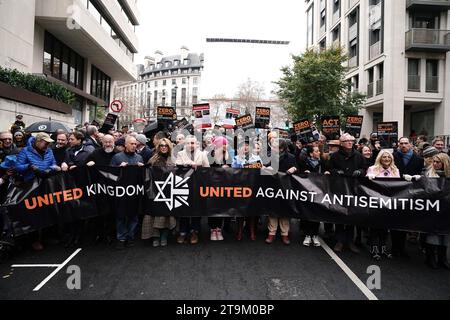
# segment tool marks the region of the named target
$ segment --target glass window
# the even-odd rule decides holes
[[[52,68],[53,72],[53,76],[59,79],[60,78],[61,64],[61,47],[60,43],[55,41],[54,46],[53,64]]]

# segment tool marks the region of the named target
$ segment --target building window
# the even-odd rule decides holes
[[[155,81],[155,85],[153,86],[158,87],[158,81]]]
[[[52,76],[62,81],[72,85],[83,90],[84,60],[84,59],[74,51],[61,42],[47,31],[44,39],[44,49],[43,70],[44,74]]]
[[[172,90],[171,101],[172,102],[171,105],[172,107],[176,107],[177,93],[177,88],[173,88]]]
[[[438,60],[427,60],[426,63],[426,92],[438,93],[439,89],[439,76],[438,71],[439,67]]]
[[[181,103],[182,106],[186,106],[187,90],[186,88],[182,88]]]
[[[176,85],[177,84],[176,79],[172,79],[172,85]]]
[[[95,96],[103,100],[107,103],[109,104],[110,96],[111,82],[111,78],[104,73],[93,65],[92,64],[91,75],[91,95]]]
[[[420,91],[420,60],[418,59],[408,59],[408,91]]]
[[[326,38],[324,38],[319,44],[319,49],[321,50],[325,50],[326,48]]]
[[[199,78],[195,77],[193,79],[193,85],[198,85],[198,79]]]
[[[182,78],[182,84],[185,85],[187,84],[187,79],[186,78]]]
[[[198,88],[196,87],[194,87],[192,93],[192,102],[193,104],[197,104],[198,102]]]
[[[307,47],[311,47],[314,43],[314,4],[307,12]]]
[[[154,102],[154,107],[156,108],[158,105],[158,91],[155,90],[154,93],[154,98],[153,96]]]
[[[163,80],[163,86],[166,86],[167,85],[167,81],[165,80]]]
[[[183,65],[188,65],[189,63],[189,59],[184,59],[183,61]]]

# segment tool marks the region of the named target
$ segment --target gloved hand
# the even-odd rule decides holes
[[[339,175],[345,175],[345,172],[342,170],[338,170],[337,173]]]
[[[373,180],[377,177],[373,174],[368,174],[367,177],[369,180]]]
[[[413,176],[405,174],[404,176],[403,174],[403,177],[406,181],[411,182],[413,180]]]
[[[422,178],[421,177],[420,175],[415,175],[412,177],[416,180],[414,181],[418,181]]]
[[[355,170],[352,175],[352,177],[360,177],[362,175],[362,171],[360,170]]]

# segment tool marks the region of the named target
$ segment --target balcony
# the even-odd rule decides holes
[[[367,89],[367,98],[371,98],[374,97],[374,83],[372,82],[373,83],[369,83]]]
[[[36,0],[36,23],[62,41],[68,46],[85,58],[89,59],[91,63],[104,72],[114,80],[129,81],[135,80],[137,76],[137,70],[131,58],[127,54],[85,7],[81,6],[82,2],[78,0]],[[72,18],[79,25],[68,28],[69,19],[70,15],[67,8],[74,6],[78,7],[77,15]]]
[[[439,88],[439,77],[437,76],[427,76],[426,79],[426,92],[431,93],[437,93]]]
[[[442,52],[446,52],[450,51],[450,30],[423,29],[418,28],[414,28],[406,32],[406,51],[419,51]]]
[[[430,11],[445,11],[450,10],[450,0],[407,0],[406,4],[406,8],[409,10],[415,10],[420,11],[425,10]]]
[[[384,91],[384,84],[383,79],[379,79],[378,81],[377,79],[376,86],[376,95],[382,95]]]
[[[377,57],[381,54],[381,41],[378,42],[370,46],[370,59],[373,59]]]
[[[421,79],[420,75],[409,75],[408,78],[408,91],[420,92],[420,85]]]
[[[358,35],[358,23],[356,23],[352,25],[349,29],[349,41],[351,41],[357,37]]]

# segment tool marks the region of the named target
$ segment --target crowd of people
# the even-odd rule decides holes
[[[147,165],[157,167],[186,166],[196,169],[202,167],[245,168],[257,163],[265,167],[271,167],[261,156],[262,142],[257,138],[244,140],[240,143],[221,135],[206,132],[200,142],[196,136],[159,131],[150,139],[145,135],[130,131],[125,127],[120,130],[111,130],[106,134],[100,133],[97,126],[87,125],[71,132],[58,131],[51,134],[41,132],[30,135],[24,131],[23,117],[19,116],[11,129],[0,133],[0,195],[3,202],[9,186],[32,181],[37,177],[44,178],[55,172],[70,171],[83,166],[112,166],[119,167]],[[424,177],[436,178],[443,177],[450,178],[450,156],[444,152],[444,140],[438,137],[429,143],[426,137],[418,137],[415,145],[406,137],[399,139],[396,151],[381,149],[376,134],[358,141],[349,134],[343,134],[339,140],[327,141],[323,135],[318,141],[307,143],[295,135],[290,139],[280,139],[275,132],[269,132],[269,153],[279,158],[279,171],[290,175],[318,173],[345,177],[390,178],[403,178],[410,181]],[[200,241],[201,217],[162,217],[153,212],[139,218],[136,208],[124,207],[119,204],[106,218],[94,219],[95,239],[111,242],[115,238],[117,250],[133,246],[136,237],[149,241],[153,247],[167,246],[171,235],[175,235],[177,244],[196,244]],[[324,223],[324,238],[335,238],[334,251],[341,252],[346,249],[356,254],[367,248],[374,260],[408,257],[405,247],[406,241],[416,241],[425,254],[427,264],[433,268],[450,268],[446,254],[450,241],[450,236],[410,233],[394,230],[368,229],[347,225]],[[257,229],[263,225],[267,235],[265,242],[270,245],[275,241],[279,228],[282,242],[288,246],[291,242],[290,218],[269,217],[265,220],[261,217],[233,218],[208,217],[211,241],[222,241],[230,232],[237,241],[242,241],[247,230],[251,241],[257,241]],[[52,234],[67,247],[79,245],[85,235],[85,221],[76,221],[63,230],[58,230]],[[301,244],[308,247],[321,247],[319,236],[321,222],[300,221]],[[45,234],[42,229],[31,242],[34,250],[44,250]],[[206,150],[212,150],[212,162]]]

